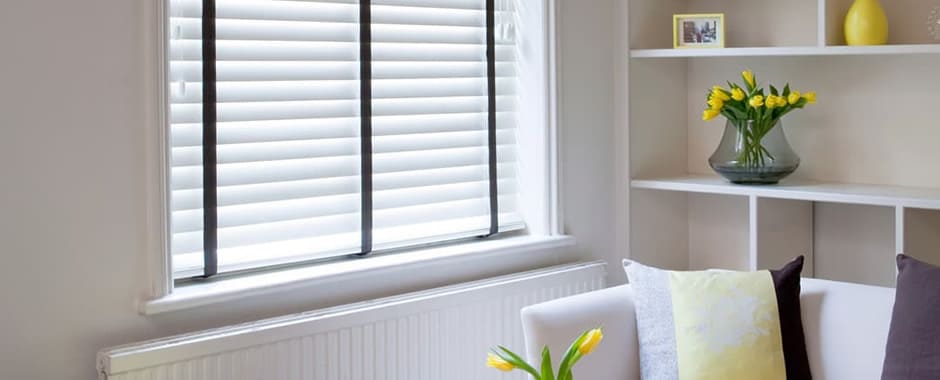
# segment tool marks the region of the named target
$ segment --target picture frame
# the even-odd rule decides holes
[[[725,48],[725,17],[723,13],[714,13],[712,14],[675,14],[673,18],[673,36],[674,48],[679,49],[714,48]]]

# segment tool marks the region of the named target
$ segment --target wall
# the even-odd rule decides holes
[[[292,293],[153,317],[139,316],[135,303],[147,290],[146,250],[150,249],[151,227],[146,225],[147,165],[152,94],[149,80],[153,0],[5,0],[0,15],[0,214],[0,238],[3,263],[0,268],[0,379],[95,380],[94,354],[103,347],[348,302],[331,289],[305,289]],[[581,242],[572,253],[540,255],[499,266],[477,268],[478,275],[489,275],[574,258],[607,258],[615,264],[620,255],[614,247],[614,217],[610,205],[615,202],[612,60],[613,0],[560,0],[562,87],[563,190],[565,194],[565,228]],[[410,287],[438,285],[467,279],[468,274],[436,267],[435,274]],[[380,292],[362,285],[348,289],[363,298],[412,289],[391,283]]]

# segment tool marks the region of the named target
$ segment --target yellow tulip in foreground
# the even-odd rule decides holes
[[[489,353],[487,357],[487,366],[506,372],[511,371],[516,367],[507,361],[492,353]]]
[[[603,338],[602,330],[598,328],[584,332],[570,345],[559,365],[556,377],[552,363],[551,355],[547,346],[543,348],[541,358],[541,365],[537,367],[531,365],[522,359],[519,355],[500,345],[487,355],[487,366],[503,371],[508,371],[519,369],[529,373],[535,380],[573,380],[571,371],[574,365],[584,356],[592,353]]]
[[[597,345],[603,339],[603,335],[601,329],[594,329],[589,332],[586,339],[582,342],[578,349],[578,350],[582,355],[586,355],[592,352]]]
[[[745,99],[746,97],[746,93],[740,88],[735,87],[732,91],[732,93],[731,97],[736,101],[741,101]]]

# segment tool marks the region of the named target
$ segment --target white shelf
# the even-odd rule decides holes
[[[788,47],[723,48],[719,49],[633,49],[630,54],[632,58],[682,58],[705,57],[763,57],[786,56],[855,56],[890,55],[940,54],[940,44],[923,44],[921,45],[898,45],[864,46]]]
[[[873,185],[848,184],[793,180],[784,180],[779,185],[761,186],[749,186],[732,184],[721,178],[708,176],[685,176],[653,179],[633,179],[631,186],[637,189],[645,189],[728,195],[751,196],[766,198],[867,205],[913,208],[919,209],[940,210],[940,189]]]

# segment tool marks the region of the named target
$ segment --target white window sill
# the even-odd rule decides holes
[[[345,276],[422,263],[443,262],[469,256],[485,256],[489,258],[520,253],[524,251],[547,250],[569,247],[575,245],[575,238],[568,236],[522,236],[474,242],[411,251],[403,253],[378,256],[359,260],[346,260],[333,263],[256,274],[210,282],[193,284],[178,287],[169,295],[142,303],[140,310],[142,314],[151,315],[177,311],[242,299],[246,297],[285,292],[326,282],[335,281]]]

